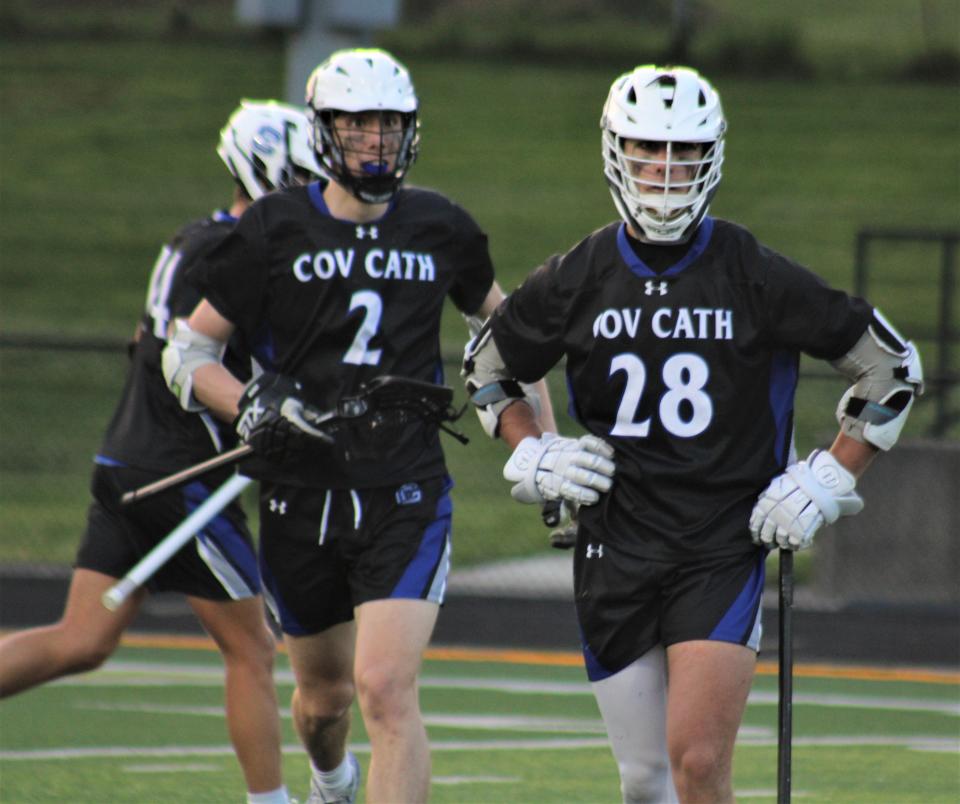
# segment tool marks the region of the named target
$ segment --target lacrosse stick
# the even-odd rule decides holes
[[[793,564],[794,555],[791,550],[779,549],[779,664],[778,745],[778,785],[777,800],[778,804],[789,804],[791,800],[792,746],[792,711],[793,679],[792,612],[794,585]]]
[[[308,406],[303,406],[302,415],[309,425],[322,430],[335,428],[340,424],[372,415],[379,411],[399,410],[408,411],[418,418],[435,425],[463,443],[467,443],[467,437],[445,424],[462,416],[463,409],[457,410],[452,407],[453,390],[448,387],[401,377],[383,375],[363,385],[357,395],[342,398],[334,409],[322,412]],[[253,454],[254,448],[248,444],[243,444],[231,450],[125,493],[121,496],[121,503],[126,505],[182,484],[214,470],[234,464]]]
[[[121,504],[126,505],[132,503],[187,482],[193,479],[216,469],[231,465],[253,453],[253,448],[245,443],[233,449],[136,489],[124,493],[121,498]]]
[[[469,438],[445,424],[460,419],[467,405],[458,410],[452,406],[453,391],[450,387],[391,375],[382,375],[361,386],[360,392],[356,396],[343,398],[337,406],[336,415],[343,419],[357,418],[381,410],[406,410],[426,422],[433,424],[462,443],[467,445]]]
[[[182,547],[222,511],[253,481],[249,478],[236,473],[201,504],[178,526],[166,536],[121,579],[103,594],[102,599],[103,606],[111,611],[116,611],[131,594],[148,580]]]

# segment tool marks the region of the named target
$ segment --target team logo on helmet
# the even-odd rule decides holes
[[[309,121],[303,109],[274,101],[259,101],[243,100],[221,131],[217,151],[235,179],[253,201],[276,189],[282,189],[319,178],[321,170],[309,141]]]

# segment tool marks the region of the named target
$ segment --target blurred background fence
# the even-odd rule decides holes
[[[679,57],[705,71],[719,88],[730,124],[724,180],[711,212],[746,224],[768,245],[809,265],[834,285],[865,294],[922,350],[930,390],[915,408],[900,449],[882,458],[864,480],[867,510],[823,537],[798,563],[801,603],[821,607],[881,603],[957,607],[960,402],[957,312],[957,230],[960,214],[960,8],[954,0],[863,0],[841,4],[816,0],[795,7],[739,1],[508,0],[328,3],[323,7],[390,8],[391,25],[334,29],[343,44],[383,44],[410,66],[422,103],[423,149],[412,182],[438,188],[467,207],[488,233],[501,284],[509,291],[538,263],[616,216],[601,176],[597,120],[611,78],[636,64]],[[0,20],[0,577],[38,566],[67,569],[84,526],[90,461],[122,384],[126,342],[142,306],[147,276],[160,243],[182,224],[228,202],[231,183],[214,152],[218,130],[241,97],[280,97],[289,92],[293,47],[318,3],[149,2],[6,0]],[[470,412],[462,421],[470,446],[446,442],[455,486],[455,592],[568,596],[570,555],[550,550],[537,511],[512,504],[500,472],[506,450],[484,437]],[[827,441],[836,427],[832,413],[845,385],[827,366],[804,359],[797,411],[798,450],[802,453]],[[466,330],[451,307],[442,331],[448,381],[463,401],[456,368]],[[292,23],[253,26],[249,16],[285,8]],[[560,368],[549,377],[557,409],[567,404]],[[577,429],[562,415],[562,429]]]

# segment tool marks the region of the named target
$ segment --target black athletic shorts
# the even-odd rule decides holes
[[[266,600],[284,633],[299,636],[315,634],[354,618],[353,608],[368,601],[384,599],[422,599],[442,604],[449,569],[452,505],[449,493],[454,483],[446,476],[392,487],[371,489],[308,489],[262,483],[260,510],[261,569]]]
[[[661,562],[635,556],[580,533],[574,559],[575,598],[588,676],[592,682],[601,680],[620,671],[658,644],[666,647],[683,641],[712,640],[736,643],[758,650],[761,630],[761,599],[764,585],[766,549],[761,548],[742,554],[683,562]]]
[[[78,551],[75,566],[96,571],[118,578],[124,575],[165,536],[175,528],[215,490],[198,481],[148,497],[130,505],[120,505],[121,494],[159,479],[157,474],[123,466],[109,466],[98,464],[93,473],[91,488],[94,499],[89,508],[86,533]],[[204,599],[223,600],[246,598],[261,593],[256,554],[244,513],[236,499],[177,553],[148,581],[147,587],[151,592],[174,591]]]

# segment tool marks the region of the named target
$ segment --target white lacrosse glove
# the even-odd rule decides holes
[[[503,477],[514,484],[510,494],[519,502],[541,504],[548,500],[562,499],[582,505],[593,505],[599,500],[599,493],[608,491],[611,487],[615,468],[613,461],[614,449],[600,438],[589,435],[576,439],[561,437],[553,433],[543,433],[540,438],[526,437],[517,446],[504,468]]]
[[[806,460],[790,465],[784,473],[774,478],[758,499],[751,514],[749,525],[753,543],[770,547],[777,546],[789,550],[801,550],[810,546],[817,531],[825,524],[833,524],[839,517],[856,514],[862,510],[864,502],[855,490],[856,480],[828,451],[814,450]]]

